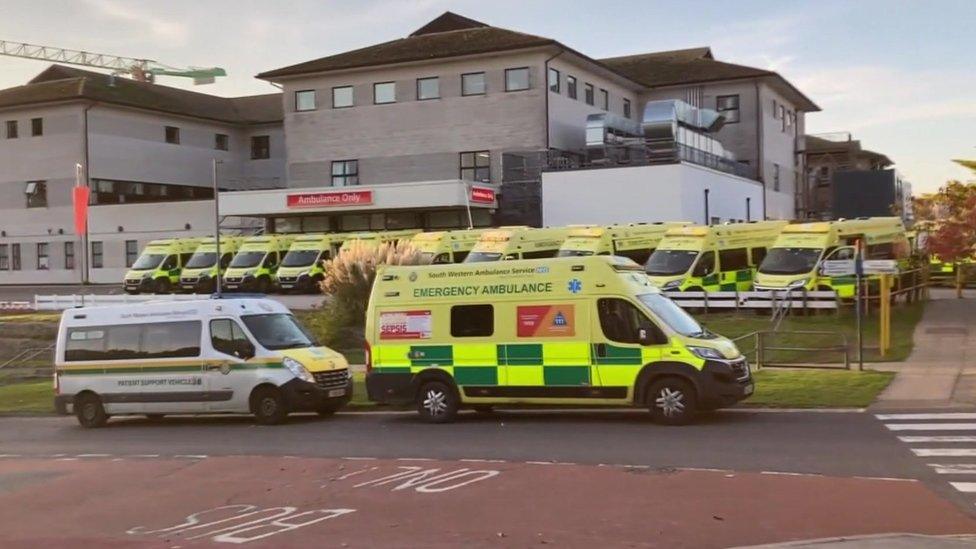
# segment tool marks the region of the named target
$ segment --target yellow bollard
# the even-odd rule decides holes
[[[880,356],[884,357],[891,344],[890,337],[890,325],[891,305],[890,301],[891,285],[892,281],[890,275],[884,274],[880,276],[879,315],[879,348]]]

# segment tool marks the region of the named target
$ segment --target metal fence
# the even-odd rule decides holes
[[[189,301],[209,298],[210,294],[168,294],[146,295],[112,294],[107,295],[87,294],[72,294],[68,295],[35,295],[33,305],[35,311],[59,311],[82,306],[98,306],[167,301]]]
[[[847,335],[841,332],[823,331],[755,331],[732,339],[756,369],[782,367],[793,368],[851,369],[851,351]],[[797,344],[782,340],[792,336],[802,340],[804,344]]]
[[[684,308],[702,309],[706,312],[713,309],[727,312],[747,309],[772,311],[786,309],[838,310],[839,302],[835,291],[808,291],[784,290],[782,291],[750,291],[746,292],[732,291],[706,292],[685,291],[681,292],[668,292],[667,294],[675,303]]]

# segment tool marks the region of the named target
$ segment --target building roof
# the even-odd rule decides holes
[[[59,65],[52,65],[39,74],[26,85],[0,90],[0,108],[68,100],[86,100],[236,124],[255,124],[280,122],[283,118],[283,107],[280,93],[232,98],[226,98],[145,82]]]
[[[871,150],[863,149],[859,140],[849,139],[842,140],[828,139],[813,135],[805,135],[805,148],[803,152],[807,154],[828,154],[832,153],[849,154],[853,156],[867,157],[884,166],[890,166],[894,164],[886,155]]]
[[[709,47],[697,47],[686,49],[648,53],[600,59],[598,61],[640,83],[651,88],[688,84],[754,78],[769,78],[786,89],[787,93],[792,94],[798,108],[806,112],[819,111],[819,107],[783,77],[774,71],[719,61],[715,59]]]

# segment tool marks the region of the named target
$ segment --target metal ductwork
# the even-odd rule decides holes
[[[645,136],[660,135],[662,131],[668,131],[672,135],[677,134],[677,126],[683,126],[697,132],[713,133],[724,127],[725,117],[714,110],[698,108],[679,100],[649,101],[645,106],[643,115],[642,126]]]

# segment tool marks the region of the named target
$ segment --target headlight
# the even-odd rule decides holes
[[[309,275],[310,271],[306,270],[306,271],[299,272],[297,276],[300,277]]]
[[[668,282],[661,287],[663,290],[676,289],[680,287],[684,283],[684,279],[673,280]]]
[[[141,277],[142,278],[144,279],[151,278],[153,273],[150,271],[146,271],[148,272],[143,273]]]
[[[723,355],[716,350],[711,348],[705,347],[687,346],[687,349],[695,355],[700,358],[708,360],[709,359],[724,359]]]
[[[282,362],[282,363],[295,377],[308,382],[314,382],[314,378],[310,372],[299,362],[291,358],[285,357]]]
[[[243,273],[243,276],[248,277],[252,276],[256,273],[255,272],[254,270],[248,270]]]
[[[798,280],[790,283],[788,287],[793,288],[798,288],[806,286],[809,282],[810,281],[809,277],[804,279]]]

